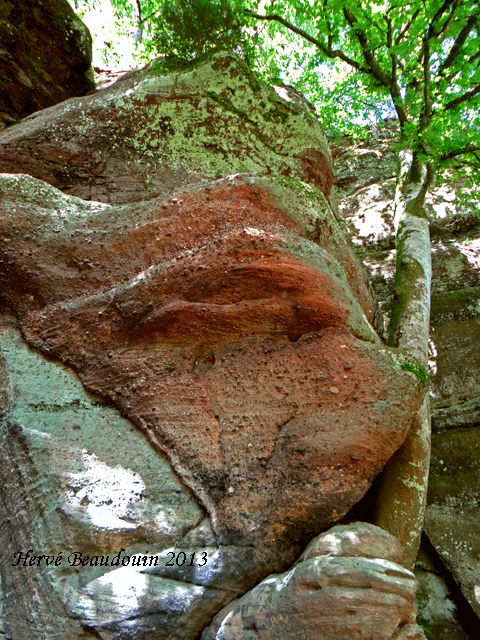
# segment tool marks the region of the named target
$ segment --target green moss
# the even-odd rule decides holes
[[[147,73],[147,75],[163,75],[166,73],[177,73],[179,74],[191,72],[197,68],[205,65],[206,62],[213,57],[216,52],[210,52],[193,61],[187,61],[176,56],[168,56],[155,59]]]
[[[406,212],[416,217],[426,219],[427,217],[425,209],[423,205],[419,202],[417,198],[416,198],[409,201],[405,209]]]
[[[237,107],[235,107],[232,101],[217,94],[211,91],[205,91],[206,95],[214,101],[220,105],[226,110],[234,113],[241,118],[246,121],[255,126],[258,124],[255,121],[248,117],[247,113]]]
[[[289,113],[280,110],[275,108],[271,108],[270,110],[263,112],[263,116],[266,122],[274,122],[285,123],[289,117]]]
[[[433,634],[430,630],[427,625],[429,621],[423,618],[419,615],[418,614],[416,622],[422,628],[427,637],[429,637],[434,638]]]
[[[315,200],[325,206],[327,203],[326,199],[323,193],[315,186],[292,177],[286,176],[275,175],[274,178],[280,185],[294,192],[297,196],[311,200]]]
[[[146,75],[161,75],[167,71],[164,61],[160,60],[157,59],[152,62],[151,66]]]
[[[415,374],[423,386],[426,386],[428,383],[430,378],[426,370],[417,362],[413,360],[408,360],[402,364],[401,367],[402,370],[409,371]]]

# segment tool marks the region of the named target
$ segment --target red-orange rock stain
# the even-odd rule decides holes
[[[132,225],[132,206],[97,212],[62,244],[52,234],[41,241],[41,252],[34,240],[23,243],[30,271],[42,274],[40,279],[24,273],[21,290],[9,294],[22,319],[22,329],[30,342],[74,367],[87,387],[109,398],[143,430],[152,443],[167,454],[180,475],[212,513],[219,540],[257,546],[266,557],[278,551],[274,538],[281,537],[296,545],[333,521],[357,502],[386,461],[401,443],[417,402],[415,380],[397,368],[380,348],[353,338],[346,324],[351,304],[340,281],[288,250],[292,240],[301,236],[295,222],[273,204],[265,188],[243,182],[231,185],[221,182],[141,205]],[[399,397],[407,399],[401,408],[393,403]]]

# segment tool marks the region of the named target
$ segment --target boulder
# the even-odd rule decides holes
[[[296,565],[286,573],[270,576],[241,598],[232,602],[218,614],[202,636],[202,640],[275,640],[280,637],[284,640],[307,640],[320,637],[324,640],[349,640],[353,638],[373,640],[406,638],[422,640],[425,636],[422,629],[415,624],[416,607],[414,601],[417,585],[414,575],[391,559],[401,557],[401,549],[397,539],[376,527],[362,523],[333,528],[313,541]]]
[[[33,416],[11,416],[19,400],[7,366],[4,420],[6,469],[24,468],[25,480],[13,473],[3,508],[9,527],[6,552],[59,553],[80,553],[86,564],[44,566],[12,574],[7,618],[33,628],[29,635],[21,625],[17,637],[45,637],[48,615],[31,619],[27,594],[15,610],[15,592],[42,593],[43,610],[54,609],[55,625],[68,618],[74,640],[79,627],[102,638],[178,637],[193,640],[219,609],[273,572],[284,572],[314,536],[342,518],[361,497],[405,437],[423,392],[397,351],[384,346],[373,329],[374,306],[366,280],[337,219],[333,205],[328,145],[315,117],[297,101],[288,102],[258,80],[235,55],[216,54],[199,66],[162,76],[152,64],[95,95],[71,100],[38,113],[0,134],[0,163],[10,172],[0,176],[0,297],[15,314],[20,331],[30,346],[72,368],[89,391],[112,403],[136,428],[151,451],[148,457],[117,416],[85,427],[87,444],[83,445],[84,400],[73,398],[76,428],[38,425]],[[56,415],[56,404],[40,395],[31,405]],[[39,533],[56,529],[55,546]],[[170,471],[169,490],[164,494],[165,463]],[[21,517],[32,524],[17,537]],[[102,563],[116,555],[123,566]]]
[[[402,551],[400,543],[395,537],[384,530],[369,523],[357,522],[350,525],[336,525],[310,542],[300,557],[300,561],[305,561],[318,556],[341,557],[385,558],[393,562],[400,563],[402,559]]]
[[[52,0],[40,3],[33,0],[1,0],[0,5],[0,38],[1,42],[0,59],[0,129],[32,113],[63,101],[70,97],[84,95],[95,87],[91,66],[92,42],[88,29],[76,15],[66,0]]]
[[[265,173],[300,179],[316,186],[328,198],[333,182],[329,147],[317,120],[303,104],[283,90],[277,89],[283,98],[271,87],[261,82],[237,56],[221,52],[199,66],[188,67],[180,72],[166,74],[155,60],[142,69],[127,73],[118,81],[96,94],[68,101],[33,115],[0,135],[0,171],[29,174],[81,198],[117,204],[148,199],[184,185],[246,172]]]
[[[322,195],[317,191],[271,178],[235,177],[134,205],[114,206],[85,202],[27,176],[3,176],[0,188],[3,198],[0,232],[3,240],[3,275],[0,284],[3,297],[19,314],[22,330],[30,344],[74,367],[88,389],[111,399],[168,456],[177,472],[206,508],[222,544],[252,545],[279,567],[294,559],[302,542],[349,511],[404,438],[421,394],[415,375],[402,370],[400,356],[380,344],[345,276],[355,262]],[[326,232],[313,242],[319,228]]]

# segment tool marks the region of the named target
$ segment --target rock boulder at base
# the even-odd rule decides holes
[[[0,8],[0,129],[20,118],[75,96],[84,95],[95,87],[91,66],[92,42],[88,29],[76,15],[66,0],[50,0],[46,3],[35,0],[1,0]]]
[[[315,638],[326,640],[348,640],[355,638],[362,640],[425,640],[422,628],[415,624],[416,609],[414,599],[418,584],[413,574],[391,560],[402,556],[398,540],[376,527],[362,523],[356,523],[348,526],[335,527],[315,539],[297,564],[286,573],[270,576],[241,598],[232,602],[218,614],[202,636],[202,640],[308,640]]]

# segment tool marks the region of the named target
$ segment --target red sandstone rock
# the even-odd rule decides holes
[[[276,568],[298,555],[302,542],[346,513],[359,499],[403,439],[417,405],[418,393],[415,376],[402,371],[392,352],[380,345],[344,275],[353,263],[329,210],[303,193],[304,215],[298,214],[298,193],[272,180],[244,176],[141,204],[112,207],[79,201],[26,177],[3,177],[3,205],[0,232],[3,239],[1,295],[18,311],[24,335],[31,344],[71,365],[88,388],[111,398],[169,457],[176,470],[209,512],[214,529],[223,544],[254,545]],[[330,253],[304,237],[313,219],[313,227],[329,228]],[[366,292],[362,306],[371,314]]]
[[[266,87],[234,56],[220,53],[199,67],[162,77],[152,64],[91,97],[71,100],[39,113],[0,134],[0,166],[10,174],[0,176],[0,296],[16,314],[27,343],[73,367],[86,387],[110,399],[144,434],[155,450],[165,452],[187,495],[196,499],[195,523],[186,535],[171,541],[190,554],[202,547],[215,560],[193,578],[180,567],[160,567],[146,577],[112,573],[104,577],[82,572],[67,587],[61,575],[50,582],[71,615],[86,626],[121,638],[148,616],[148,633],[173,633],[192,640],[220,606],[273,571],[284,571],[313,536],[341,518],[363,495],[376,475],[403,441],[420,397],[416,376],[403,370],[398,352],[384,347],[372,328],[373,304],[366,281],[329,204],[332,177],[326,140],[315,117],[297,101],[288,102]],[[114,542],[88,518],[81,499],[77,508],[85,525],[80,538],[106,554]],[[53,517],[37,494],[45,480],[37,481],[28,498],[40,507],[37,529],[48,528]],[[311,580],[294,581],[307,612],[318,610],[318,593],[307,594]],[[125,447],[125,439],[105,429],[99,450]],[[134,605],[125,608],[112,586],[124,580]],[[80,533],[68,517],[62,521],[61,539],[71,541]],[[147,540],[140,527],[130,532],[139,544],[166,544],[153,533]],[[17,468],[17,457],[31,459],[23,453],[9,457],[8,468]],[[64,483],[60,469],[54,485],[61,494]],[[17,506],[8,503],[6,521]],[[65,469],[76,459],[70,453]]]

